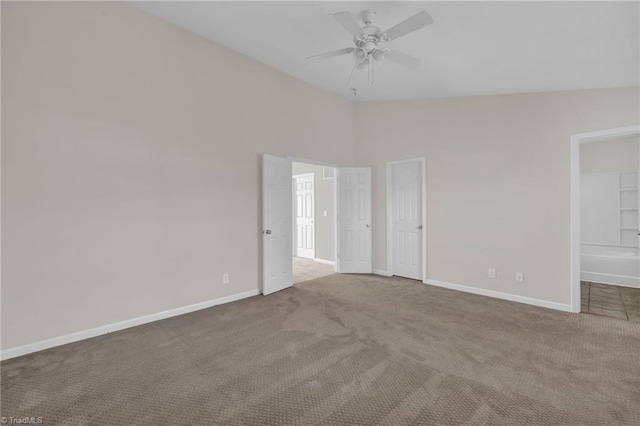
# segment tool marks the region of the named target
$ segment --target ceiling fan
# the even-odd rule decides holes
[[[373,69],[374,63],[380,63],[386,59],[408,68],[415,69],[420,63],[419,59],[396,50],[385,47],[386,43],[432,24],[433,20],[429,13],[422,11],[385,31],[373,25],[376,12],[371,10],[365,10],[360,14],[364,27],[360,26],[352,14],[347,11],[339,12],[332,15],[353,37],[354,47],[349,47],[313,56],[307,57],[306,61],[317,61],[354,53],[355,64],[351,72],[348,83],[350,85],[356,70],[368,69],[368,85],[373,85],[374,79],[374,73]]]

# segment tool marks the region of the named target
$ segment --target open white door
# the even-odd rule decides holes
[[[263,159],[263,294],[267,295],[292,286],[293,281],[292,260],[292,177],[291,160],[264,154]]]
[[[371,169],[364,167],[338,168],[338,203],[337,207],[338,223],[338,273],[372,273],[371,209]]]

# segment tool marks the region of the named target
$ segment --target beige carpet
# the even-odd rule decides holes
[[[590,315],[565,313],[428,286],[410,280],[362,275],[353,276],[331,275],[265,297],[259,296],[10,360],[1,364],[2,416],[42,416],[45,424],[94,425],[207,425],[344,424],[529,425],[640,425],[640,323]]]
[[[314,260],[298,257],[293,257],[293,283],[295,284],[311,280],[330,275],[335,273],[335,266],[313,261]]]

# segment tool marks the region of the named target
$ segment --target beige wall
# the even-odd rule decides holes
[[[570,259],[569,230],[570,180],[569,139],[572,134],[638,124],[638,88],[617,89],[496,96],[366,104],[356,105],[356,151],[359,164],[373,166],[373,268],[386,270],[385,162],[426,155],[428,172],[427,193],[428,278],[435,280],[476,287],[566,304],[570,304]],[[497,268],[498,278],[494,280],[486,278],[489,267]],[[525,282],[514,281],[515,272],[525,272]]]
[[[315,256],[316,258],[335,262],[335,179],[323,179],[323,167],[314,165],[294,162],[292,165],[293,175],[310,173],[314,173],[315,196],[314,217],[315,231]],[[327,211],[327,217],[323,216],[323,211]]]
[[[216,298],[256,289],[261,279],[260,153],[287,155],[347,165],[373,166],[374,268],[385,270],[385,161],[424,156],[428,158],[428,260],[429,278],[569,304],[569,135],[638,123],[638,89],[618,89],[351,105],[267,67],[121,3],[2,3],[2,349],[8,348]],[[498,280],[486,279],[487,267],[498,268]],[[515,271],[525,272],[525,283],[514,282]],[[230,272],[231,284],[222,285],[221,274]]]
[[[353,159],[353,105],[122,3],[2,3],[2,349],[9,348],[136,317],[256,289],[261,279],[260,154],[265,153],[293,156],[348,165]],[[222,285],[222,273],[230,273],[230,284]]]
[[[640,143],[640,138],[636,136],[601,142],[580,144],[580,173],[624,171],[636,171],[639,169]]]

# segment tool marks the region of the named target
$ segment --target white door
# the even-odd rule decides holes
[[[292,169],[290,160],[264,154],[263,159],[263,294],[267,295],[291,286],[293,282],[292,265],[292,196]]]
[[[393,275],[422,280],[422,235],[423,231],[422,214],[421,161],[412,161],[410,162],[396,163],[391,166],[392,191],[391,198],[392,206],[391,210],[392,237]]]
[[[295,207],[296,217],[295,254],[298,257],[302,257],[311,259],[315,259],[315,242],[314,213],[315,209],[314,184],[314,173],[294,176],[295,180]]]
[[[355,167],[353,168],[338,168],[338,234],[339,238],[338,249],[338,273],[372,273],[371,214],[371,168]]]

